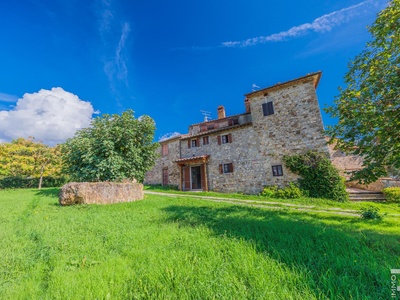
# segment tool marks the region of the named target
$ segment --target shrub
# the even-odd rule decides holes
[[[30,178],[19,176],[12,176],[6,177],[0,179],[0,189],[19,188],[37,188],[39,184],[39,178]],[[68,177],[55,177],[45,176],[43,178],[42,187],[59,187],[63,185],[68,182]]]
[[[389,202],[395,202],[400,203],[400,187],[389,187],[382,190],[382,191],[385,196],[386,200]]]
[[[271,186],[265,187],[260,195],[265,197],[276,198],[288,199],[299,198],[302,196],[302,192],[301,192],[300,188],[293,183],[289,183],[289,185],[283,188],[279,188],[276,186]]]
[[[294,173],[300,175],[299,184],[301,189],[305,191],[310,197],[331,199],[342,202],[346,201],[349,199],[344,182],[345,180],[339,174],[338,170],[334,167],[329,159],[324,155],[311,150],[308,153],[290,156],[284,156],[284,161],[287,167]]]
[[[376,207],[369,205],[368,206],[360,209],[360,212],[361,218],[368,220],[381,220],[384,216],[386,214],[380,214],[379,211],[380,209]]]

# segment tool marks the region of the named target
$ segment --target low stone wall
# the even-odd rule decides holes
[[[130,202],[143,199],[143,185],[136,182],[117,183],[109,182],[98,182],[94,183],[88,182],[83,182],[79,183],[73,182],[67,184],[62,187],[59,196],[59,201],[60,205],[89,204],[109,204],[123,202]]]
[[[346,182],[346,186],[350,188],[357,188],[366,190],[373,191],[381,192],[384,188],[391,187],[400,187],[400,180],[391,178],[381,178],[374,182],[367,185],[361,184],[360,184],[356,181]]]

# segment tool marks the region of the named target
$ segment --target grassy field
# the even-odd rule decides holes
[[[390,299],[390,268],[400,268],[400,219],[389,215],[381,221],[367,221],[357,217],[253,208],[223,203],[208,202],[190,197],[168,197],[149,195],[142,201],[121,204],[62,207],[58,206],[57,189],[40,190],[0,190],[0,299],[369,299]],[[391,207],[390,211],[397,210],[399,205]]]

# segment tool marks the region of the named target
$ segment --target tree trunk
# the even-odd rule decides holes
[[[42,185],[43,176],[44,170],[45,165],[42,165],[41,168],[39,183],[38,189],[40,190]]]

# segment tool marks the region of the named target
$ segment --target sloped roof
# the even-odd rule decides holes
[[[293,85],[307,79],[311,79],[313,80],[314,88],[317,88],[319,82],[322,75],[322,71],[317,71],[319,72],[310,73],[304,76],[282,83],[278,83],[269,87],[246,94],[244,95],[248,98],[249,98],[263,94],[268,91],[271,90],[279,89],[288,86]]]

